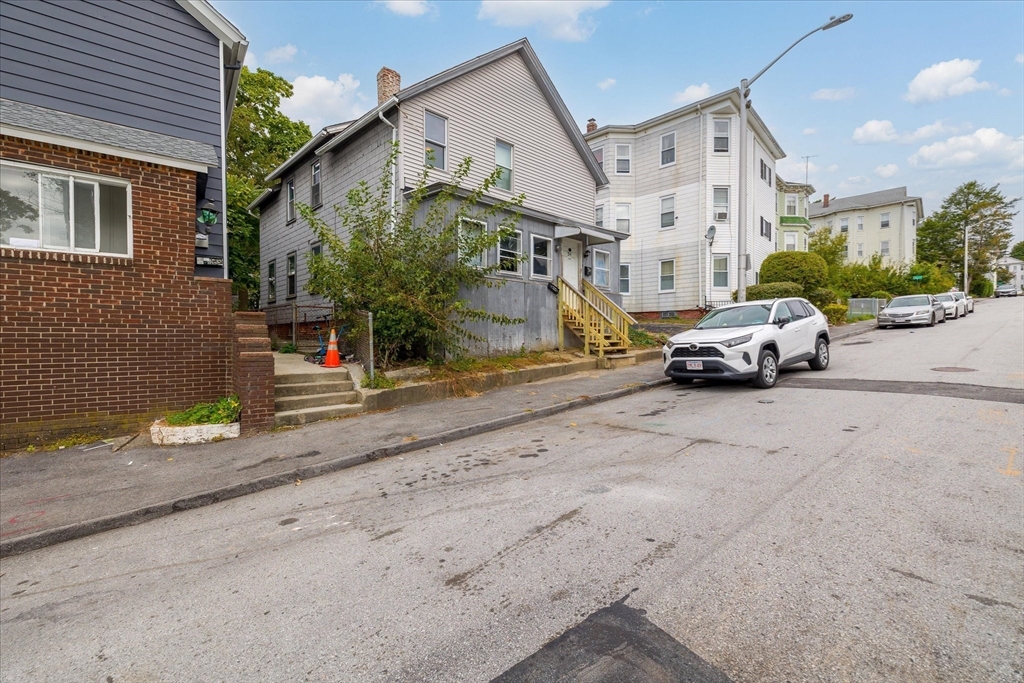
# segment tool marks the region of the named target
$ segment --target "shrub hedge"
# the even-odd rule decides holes
[[[847,306],[842,304],[828,304],[821,309],[823,314],[827,317],[829,324],[833,326],[838,325],[846,321],[848,310]]]
[[[761,284],[788,282],[796,283],[802,287],[803,291],[810,292],[828,285],[828,269],[825,260],[819,255],[813,252],[784,251],[773,253],[767,256],[763,262],[760,271],[760,280]]]
[[[792,282],[774,282],[747,286],[747,301],[791,297],[796,297],[803,296],[803,288],[799,284]]]
[[[871,293],[869,298],[878,299],[883,299],[887,301],[893,298],[891,294],[883,290],[878,290]]]
[[[814,305],[820,309],[827,305],[837,303],[840,297],[838,293],[831,289],[827,288],[819,288],[810,292],[807,297]]]

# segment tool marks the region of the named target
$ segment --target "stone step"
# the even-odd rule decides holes
[[[312,372],[294,373],[275,374],[275,386],[279,385],[313,383],[326,383],[349,380],[350,378],[347,368],[327,369],[317,369]]]
[[[332,418],[359,413],[364,409],[361,404],[338,404],[279,412],[275,413],[275,427],[300,425]]]
[[[301,409],[343,404],[357,404],[360,396],[354,391],[347,392],[340,392],[275,398],[275,409],[277,413]]]
[[[333,379],[330,381],[308,382],[289,384],[275,384],[275,398],[297,396],[314,395],[327,393],[348,392],[354,389],[354,384],[351,380]]]

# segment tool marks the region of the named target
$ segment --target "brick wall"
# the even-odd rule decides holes
[[[125,434],[156,417],[225,395],[232,390],[233,326],[229,280],[195,277],[194,272],[195,172],[0,136],[0,158],[125,179],[131,181],[133,258],[116,258],[0,247],[0,448],[12,449],[74,433]]]
[[[275,419],[274,360],[270,345],[265,314],[261,312],[235,312],[234,317],[234,355],[233,390],[239,397],[242,406],[241,425],[243,433],[251,433],[273,428]]]

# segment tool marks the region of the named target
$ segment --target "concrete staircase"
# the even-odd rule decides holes
[[[328,371],[312,365],[309,372],[288,372],[275,374],[275,426],[299,425],[325,419],[357,413],[363,410],[348,371],[343,368]]]

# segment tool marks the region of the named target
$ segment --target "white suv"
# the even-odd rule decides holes
[[[686,384],[698,379],[752,380],[758,388],[770,388],[775,385],[780,368],[807,361],[813,370],[825,370],[829,363],[829,335],[827,318],[805,299],[791,298],[740,303],[718,308],[710,312],[692,329],[672,337],[663,348],[664,373],[678,384]]]

